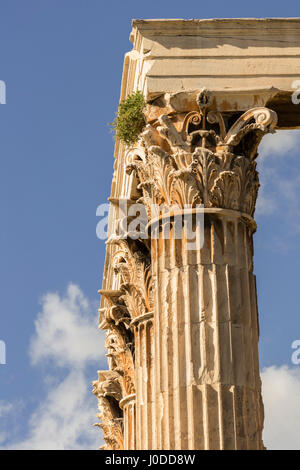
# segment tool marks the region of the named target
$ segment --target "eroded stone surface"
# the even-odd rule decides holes
[[[300,19],[274,20],[134,20],[132,38],[134,49],[125,58],[121,97],[141,88],[147,100],[146,114],[147,124],[136,145],[128,149],[121,142],[116,143],[107,250],[100,312],[100,327],[106,329],[109,371],[100,372],[93,391],[99,399],[100,418],[107,449],[262,449],[263,411],[258,353],[259,334],[256,285],[253,269],[253,234],[256,229],[254,214],[259,182],[256,163],[259,142],[263,136],[288,122],[291,127],[298,125],[287,102],[292,92],[291,81],[299,75]],[[129,206],[137,201],[146,205],[149,229],[155,224],[156,237],[146,240],[120,239],[117,235],[123,216],[118,204],[119,199],[127,200]],[[166,224],[164,216],[182,210],[187,203],[195,216],[199,203],[204,213],[203,245],[187,251],[187,237],[176,238],[174,222]],[[153,221],[151,210],[153,202],[161,208],[161,217]],[[281,109],[278,123],[276,109]]]

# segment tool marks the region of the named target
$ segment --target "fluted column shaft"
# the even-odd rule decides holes
[[[133,324],[135,339],[135,369],[136,391],[136,450],[142,450],[152,449],[155,442],[155,428],[153,425],[153,417],[155,410],[154,364],[154,345],[153,322],[153,313],[149,312],[134,319]]]
[[[252,236],[254,221],[240,212],[222,209],[207,209],[204,218],[204,242],[201,249],[186,250],[186,238],[176,239],[172,223],[169,237],[165,237],[165,225],[161,222],[158,236],[152,239],[151,253],[154,283],[156,287],[154,319],[155,337],[155,408],[152,426],[155,430],[156,441],[152,448],[161,449],[262,449],[263,411],[258,353],[258,320],[255,277],[253,273],[253,263]],[[196,231],[200,247],[200,226]]]
[[[126,361],[111,361],[111,367],[122,372],[121,377],[128,377],[131,386],[125,394],[136,392],[136,441],[131,442],[130,417],[125,414],[125,448],[163,449],[262,449],[263,410],[259,372],[257,295],[253,270],[253,234],[256,228],[253,218],[259,185],[256,158],[259,143],[264,135],[275,132],[278,117],[274,111],[264,107],[255,107],[242,112],[221,113],[216,107],[216,102],[212,92],[202,88],[193,99],[193,106],[186,109],[185,98],[181,104],[185,112],[178,112],[182,96],[175,99],[168,94],[147,108],[145,126],[136,145],[126,155],[126,173],[135,175],[132,182],[146,210],[135,229],[128,228],[128,239],[125,243],[116,235],[115,241],[121,249],[114,254],[114,269],[122,278],[120,302],[108,309],[105,326],[124,321],[124,327],[118,342],[125,344],[125,350],[134,351],[132,338],[127,335],[129,316],[134,332],[135,354],[134,367],[130,355]],[[145,240],[145,233],[139,231],[147,219],[151,242]],[[154,311],[153,322],[143,323],[142,315],[148,314],[150,310]],[[190,230],[193,224],[197,243],[191,247]],[[178,215],[183,215],[183,225],[178,225]],[[117,358],[116,345],[112,343],[113,356]],[[199,219],[198,214],[204,214],[204,223]],[[109,299],[115,291],[107,291]],[[174,219],[170,228],[169,216]],[[142,237],[135,242],[137,235]]]
[[[124,444],[124,450],[136,450],[136,424],[135,426],[136,420],[136,395],[132,394],[123,398],[120,402],[120,406],[123,410],[123,422]]]

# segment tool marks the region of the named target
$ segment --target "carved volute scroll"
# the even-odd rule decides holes
[[[259,185],[257,158],[261,138],[279,128],[297,128],[300,124],[300,116],[292,99],[296,93],[291,82],[298,77],[300,40],[299,19],[219,19],[185,19],[134,20],[130,37],[134,49],[125,55],[120,100],[130,112],[122,122],[120,107],[115,120],[124,131],[136,126],[134,115],[139,116],[143,129],[132,145],[127,145],[131,132],[117,136],[113,161],[113,174],[107,223],[108,231],[99,324],[106,332],[108,370],[100,373],[94,385],[94,393],[98,397],[99,415],[107,449],[168,451],[183,450],[263,450],[263,409],[259,360],[259,322],[256,280],[253,267],[253,234],[257,227],[254,217]],[[137,91],[143,93],[145,105],[131,106]],[[139,205],[142,215],[136,214]],[[211,89],[200,89],[204,84]]]
[[[158,109],[152,114],[135,148],[128,149],[124,157],[127,173],[135,177],[126,179],[134,182],[135,198],[126,199],[131,207],[135,202],[142,203],[146,209],[146,224],[154,220],[152,209],[154,204],[163,213],[170,213],[174,209],[195,208],[201,204],[210,213],[225,209],[235,211],[234,218],[246,223],[252,235],[254,224],[253,218],[259,185],[258,173],[256,167],[257,148],[263,136],[270,132],[275,132],[277,117],[275,112],[261,106],[244,112],[220,113],[213,104],[213,95],[203,88],[197,96],[197,106],[188,112],[169,111],[169,115]],[[141,376],[142,370],[146,374],[142,377],[152,377],[147,368],[151,364],[154,368],[155,356],[153,352],[152,362],[141,354],[141,343],[147,348],[152,344],[142,332],[146,332],[144,321],[151,317],[157,318],[159,307],[162,311],[165,306],[153,306],[153,283],[157,282],[157,270],[152,280],[151,253],[155,240],[135,238],[136,233],[126,228],[131,216],[126,215],[123,219],[119,218],[115,225],[116,229],[108,239],[110,270],[115,290],[99,290],[102,297],[99,326],[107,331],[106,343],[109,371],[100,372],[98,379],[94,384],[94,392],[98,399],[101,424],[106,444],[105,449],[118,449],[125,448],[130,439],[126,435],[124,440],[122,417],[127,424],[138,416],[149,397],[141,391],[146,382]],[[120,402],[124,403],[130,398],[132,415],[126,415],[127,409],[121,409]],[[213,239],[217,246],[217,224],[212,217],[209,222],[213,221]],[[157,247],[170,249],[171,244],[158,243]],[[169,270],[167,275],[174,276],[174,282],[178,282],[175,271]],[[140,361],[135,372],[135,343],[137,357]],[[153,323],[151,319],[151,335],[153,335]],[[158,257],[153,256],[153,263],[157,262]],[[230,243],[231,237],[227,236],[226,243]],[[178,277],[183,274],[178,267]],[[167,328],[165,338],[170,333]]]
[[[127,168],[128,173],[135,171],[138,177],[143,195],[142,200],[149,209],[152,203],[164,206],[168,211],[173,205],[182,208],[186,205],[195,206],[202,203],[206,208],[213,207],[237,210],[253,216],[259,186],[259,182],[255,159],[259,142],[266,133],[273,132],[277,122],[276,112],[263,107],[253,108],[241,115],[232,123],[232,116],[227,116],[217,111],[209,110],[212,100],[211,94],[205,89],[198,94],[198,103],[199,111],[188,112],[180,121],[173,115],[162,114],[156,121],[147,125],[141,136],[139,152],[131,151],[131,161]]]
[[[123,292],[121,297],[125,304],[130,314],[131,321],[140,315],[144,314],[152,310],[153,306],[152,295],[152,287],[151,264],[150,255],[146,245],[139,240],[121,239],[115,241],[119,249],[115,253],[113,259],[113,265],[116,274],[120,275],[121,281],[120,290]]]
[[[98,401],[100,412],[98,416],[102,422],[98,424],[103,431],[106,444],[103,449],[119,449],[124,448],[121,420],[126,413],[119,405],[120,401],[135,394],[134,345],[134,330],[130,324],[135,318],[148,312],[152,309],[152,284],[150,254],[146,244],[139,240],[126,239],[115,237],[109,242],[114,248],[112,259],[112,264],[115,276],[119,277],[119,290],[100,290],[99,292],[104,299],[103,308],[99,309],[99,327],[107,331],[105,345],[107,352],[109,371],[99,373],[98,381],[94,382],[94,392],[98,397]]]
[[[98,416],[101,421],[102,422],[94,424],[102,429],[106,444],[102,448],[105,450],[123,450],[123,420],[122,411],[119,406],[119,402],[122,396],[121,387],[119,381],[119,377],[117,373],[112,371],[98,371],[98,380],[93,382],[93,393],[98,397],[98,406],[99,412]]]
[[[119,291],[106,291],[100,290],[99,293],[104,297],[105,301],[105,306],[99,310],[99,329],[107,330],[113,327],[124,328],[126,331],[129,327],[130,321],[130,315],[122,297],[122,291],[118,290]]]
[[[123,300],[121,291],[107,290],[99,291],[104,299],[104,307],[99,309],[99,327],[107,331],[106,335],[105,346],[107,350],[107,354],[109,370],[98,372],[98,380],[93,383],[94,388],[93,392],[98,398],[98,404],[99,414],[97,415],[100,420],[96,425],[102,429],[105,442],[104,450],[120,450],[124,448],[123,424],[123,411],[119,405],[120,401],[125,397],[135,392],[134,365],[134,341],[133,334],[129,328],[131,319],[126,306]]]
[[[122,397],[125,397],[130,394],[135,393],[134,374],[133,344],[129,342],[129,338],[125,331],[121,331],[117,328],[109,330],[106,337],[105,346],[107,350],[107,354],[109,369],[118,373],[120,385],[121,385]]]

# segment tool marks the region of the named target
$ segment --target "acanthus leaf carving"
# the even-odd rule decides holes
[[[182,208],[186,205],[193,207],[200,203],[207,207],[217,207],[241,211],[253,216],[259,184],[255,161],[259,142],[266,133],[275,131],[277,116],[274,111],[261,107],[251,109],[242,114],[226,129],[229,117],[217,111],[209,110],[212,101],[210,91],[202,90],[198,96],[199,111],[187,113],[180,129],[174,124],[176,116],[161,115],[156,122],[147,125],[141,136],[139,150],[139,158],[135,160],[133,148],[131,161],[127,172],[136,172],[143,195],[143,201],[147,206],[150,215],[150,205],[159,205],[164,213],[174,206]]]
[[[130,327],[131,318],[126,305],[123,299],[124,292],[122,290],[112,291],[105,291],[101,290],[100,292],[105,299],[105,306],[99,310],[100,314],[100,328],[107,330],[105,345],[108,351],[107,355],[109,368],[119,374],[123,396],[134,392],[135,387],[134,372],[134,337]]]
[[[139,241],[120,239],[113,241],[120,248],[114,253],[113,260],[113,264],[116,274],[119,274],[121,279],[120,290],[123,293],[122,298],[130,314],[131,321],[138,316],[153,310],[152,309],[153,302],[152,297],[152,280],[150,255],[146,246]]]
[[[112,332],[113,332],[122,338],[122,344],[126,345],[130,348],[132,345],[133,339],[130,327],[131,318],[126,305],[122,297],[124,292],[120,290],[102,290],[104,289],[98,291],[104,299],[104,306],[99,309],[99,328],[107,331],[108,336]]]
[[[134,352],[133,335],[131,335],[131,342],[129,336],[129,332],[116,327],[114,327],[107,332],[105,346],[107,350],[107,354],[109,369],[115,372],[119,375],[120,379],[119,379],[122,391],[122,395],[126,396],[135,392],[134,365]]]
[[[112,264],[116,275],[120,277],[119,288],[115,290],[99,290],[100,294],[104,297],[104,307],[100,309],[100,327],[107,330],[105,345],[107,352],[109,370],[106,375],[100,374],[97,382],[94,383],[94,393],[97,394],[101,423],[96,424],[102,428],[106,444],[104,448],[108,450],[121,449],[123,445],[123,436],[121,432],[121,418],[115,418],[116,407],[122,398],[135,394],[134,347],[134,333],[130,327],[133,319],[142,314],[149,311],[152,306],[152,281],[150,256],[147,242],[143,243],[139,240],[126,239],[115,237],[109,242],[117,247],[112,256]],[[107,378],[109,376],[109,384]]]
[[[96,396],[98,400],[98,404],[99,414],[97,415],[101,422],[94,425],[101,428],[103,432],[104,438],[106,444],[101,448],[105,450],[121,450],[124,448],[123,443],[123,414],[118,404],[122,396],[121,387],[119,382],[119,378],[117,373],[113,371],[98,371],[98,380],[93,382],[93,392]]]

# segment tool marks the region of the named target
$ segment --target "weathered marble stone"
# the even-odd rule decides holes
[[[142,90],[147,102],[145,112],[147,124],[135,145],[128,149],[120,142],[116,142],[114,171],[110,201],[109,228],[100,313],[100,327],[107,330],[108,371],[100,371],[93,392],[98,397],[101,424],[107,449],[264,449],[262,435],[264,418],[259,370],[258,345],[259,335],[256,284],[253,268],[253,235],[256,230],[254,215],[260,179],[255,165],[262,136],[281,128],[300,128],[300,114],[292,103],[293,81],[299,79],[300,19],[146,20],[134,20],[132,34],[133,50],[125,56],[121,93],[121,100],[135,90]],[[130,206],[137,201],[145,205],[150,239],[135,239],[129,232],[124,240],[117,235],[124,216],[118,203],[124,199]],[[188,204],[195,232],[195,247],[189,250],[185,226],[178,239],[177,216],[185,210]],[[158,217],[153,217],[152,204],[161,209]],[[200,213],[203,227],[196,225]]]

